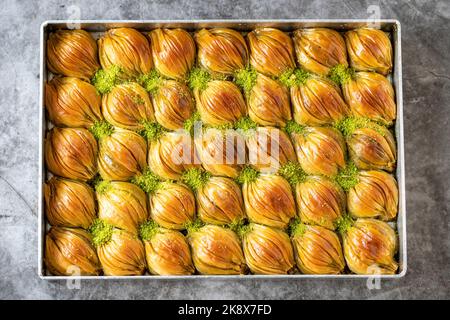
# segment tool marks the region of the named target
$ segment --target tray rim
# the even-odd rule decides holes
[[[393,275],[362,275],[352,274],[330,275],[309,275],[305,274],[285,275],[199,275],[177,276],[148,275],[132,276],[59,276],[45,275],[44,262],[44,252],[45,222],[43,188],[45,181],[44,172],[45,168],[43,155],[45,131],[45,118],[44,95],[46,66],[45,55],[45,36],[47,27],[51,25],[61,25],[75,22],[81,24],[154,24],[187,24],[244,24],[248,23],[259,24],[290,24],[295,23],[304,24],[327,23],[331,24],[368,23],[369,19],[198,19],[186,20],[174,19],[172,20],[78,20],[74,21],[66,20],[44,20],[40,26],[40,52],[39,57],[40,61],[39,120],[39,156],[38,163],[39,167],[38,188],[38,264],[37,273],[40,279],[47,280],[128,280],[132,279],[139,280],[145,279],[162,280],[200,280],[211,279],[215,280],[286,279],[366,279],[370,278],[391,279],[400,279],[406,275],[408,266],[407,261],[406,199],[405,188],[404,126],[403,117],[402,59],[401,54],[401,22],[396,19],[379,19],[375,21],[384,24],[389,24],[393,25],[394,66],[393,81],[395,85],[395,90],[397,110],[397,117],[395,127],[395,131],[397,146],[397,170],[395,175],[397,180],[399,191],[399,209],[397,221],[397,232],[399,236],[399,262],[401,261],[401,272]]]

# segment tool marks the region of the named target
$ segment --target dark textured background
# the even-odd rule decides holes
[[[54,298],[58,299],[129,298],[161,299],[188,298],[192,299],[213,298],[223,299],[256,298],[291,299],[314,298],[365,299],[450,298],[450,237],[449,233],[450,177],[450,133],[449,120],[450,98],[450,57],[450,5],[449,1],[329,1],[228,1],[218,0],[208,3],[199,0],[173,1],[72,1],[68,3],[53,0],[33,1],[11,1],[2,1],[0,16],[2,23],[0,27],[0,275],[0,298]],[[368,290],[365,280],[324,280],[153,281],[82,281],[80,290],[68,290],[65,281],[47,282],[37,277],[37,218],[38,136],[39,26],[45,19],[71,19],[70,4],[81,7],[81,19],[169,19],[264,18],[268,19],[293,18],[368,18],[368,5],[380,5],[382,18],[397,18],[402,24],[406,166],[408,252],[408,274],[400,280],[382,281],[380,290]]]

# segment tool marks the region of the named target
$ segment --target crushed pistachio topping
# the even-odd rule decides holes
[[[260,172],[256,170],[252,167],[248,165],[241,170],[241,171],[239,175],[236,179],[236,180],[239,184],[250,183],[254,182],[259,177],[260,173]]]
[[[158,123],[156,122],[143,121],[142,124],[144,128],[144,129],[139,132],[139,134],[145,137],[149,141],[154,141],[160,138],[167,130]]]
[[[338,231],[341,235],[345,234],[348,230],[354,223],[354,221],[352,217],[350,215],[346,214],[341,217],[335,222],[335,225]]]
[[[91,233],[92,237],[92,241],[95,246],[100,246],[108,243],[111,239],[114,230],[113,226],[100,219],[96,219],[93,223],[89,228],[88,231]]]
[[[307,79],[312,75],[308,72],[302,69],[295,69],[293,70],[288,70],[282,73],[283,74],[279,77],[279,81],[285,86],[288,87],[299,86],[305,84]]]
[[[205,90],[207,87],[208,82],[211,81],[211,76],[206,70],[199,68],[195,68],[191,70],[191,71],[188,78],[188,83],[191,90],[197,89],[201,91]]]
[[[155,221],[151,220],[144,223],[139,226],[139,236],[141,240],[146,241],[144,240],[149,240],[160,231],[160,227]]]
[[[152,69],[148,74],[142,75],[138,78],[138,83],[142,85],[145,89],[148,92],[153,95],[156,94],[160,87],[164,79],[155,69]]]
[[[299,163],[290,161],[285,164],[281,166],[278,172],[278,174],[285,178],[290,184],[293,188],[294,187],[299,183],[303,182],[306,178],[306,174],[301,167]]]
[[[111,185],[110,181],[104,180],[100,180],[100,179],[96,181],[94,185],[95,191],[99,194],[103,194],[108,191],[111,187]]]
[[[113,65],[106,69],[100,69],[97,71],[92,79],[92,83],[100,94],[104,94],[110,92],[114,86],[120,84],[123,79],[125,74],[121,67]]]
[[[334,179],[345,191],[347,191],[355,186],[359,181],[359,171],[355,164],[353,163],[348,163],[346,167],[340,170]]]
[[[241,239],[247,234],[252,231],[253,228],[251,224],[246,224],[244,220],[241,220],[236,223],[232,224],[229,225],[230,229],[234,231],[238,236]]]
[[[298,123],[293,120],[288,120],[290,121],[287,121],[285,128],[284,126],[284,131],[290,135],[294,133],[301,134],[305,133],[305,126]]]
[[[196,191],[207,183],[211,177],[211,173],[199,168],[190,168],[184,172],[181,178],[181,181],[188,185],[192,190]]]
[[[252,120],[251,119],[249,116],[244,116],[246,117],[242,117],[235,122],[234,125],[234,129],[239,130],[243,130],[241,131],[246,132],[250,130],[254,130],[258,127],[257,123]]]
[[[195,111],[191,116],[191,117],[186,120],[183,125],[183,128],[187,131],[192,135],[193,135],[193,133],[195,125],[196,122],[201,121],[201,117],[199,112]]]
[[[288,228],[288,232],[292,237],[295,236],[301,236],[306,232],[307,228],[307,226],[300,221],[300,219],[296,218],[298,219],[294,219],[289,225]]]
[[[355,71],[351,68],[345,66],[345,65],[340,64],[335,66],[330,70],[328,77],[334,82],[339,85],[343,84],[350,80],[353,76]]]
[[[355,130],[363,128],[369,128],[374,130],[383,136],[387,133],[383,129],[383,127],[368,118],[354,116],[350,116],[342,119],[338,121],[334,124],[335,128],[342,132],[345,137],[349,137]]]
[[[89,130],[94,136],[97,140],[98,140],[104,137],[109,136],[114,132],[114,128],[111,124],[106,121],[95,121],[93,125]]]
[[[138,186],[147,193],[152,194],[156,192],[157,190],[161,188],[161,179],[147,168],[146,168],[143,173],[134,177],[131,182],[137,185]]]
[[[239,70],[235,75],[235,83],[240,87],[241,87],[245,94],[249,94],[249,93],[256,83],[258,75],[256,71],[256,70],[251,67],[247,67],[247,68]]]
[[[205,226],[205,223],[199,219],[196,219],[196,220],[188,222],[184,225],[189,235],[190,234],[191,234],[198,231],[204,226]]]
[[[132,97],[133,104],[134,102],[137,105],[143,105],[145,104],[145,100],[138,94],[137,94]]]

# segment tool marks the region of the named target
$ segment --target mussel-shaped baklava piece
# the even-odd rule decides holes
[[[198,160],[192,137],[188,133],[180,132],[169,132],[164,134],[159,138],[149,143],[148,163],[151,171],[161,178],[171,180],[180,180],[182,173],[190,168],[199,167],[200,160]]]
[[[96,189],[96,194],[98,205],[98,215],[100,219],[113,226],[126,231],[138,236],[139,226],[148,219],[148,209],[147,196],[144,191],[134,184],[127,182],[118,181],[106,182],[100,182]]]
[[[132,28],[115,28],[107,31],[98,41],[100,62],[103,69],[107,69],[113,66],[117,66],[124,72],[127,77],[135,77],[142,74],[148,74],[151,70],[153,66],[150,44],[148,40],[143,34]]]
[[[239,70],[243,69],[247,66],[249,54],[246,43],[242,35],[238,32],[234,30],[226,28],[214,28],[212,29],[203,29],[195,34],[195,40],[197,44],[198,52],[198,61],[199,65],[214,75],[232,75]]]
[[[301,67],[308,71],[324,76],[328,75],[333,67],[339,65],[348,66],[345,42],[341,35],[335,30],[323,28],[313,28],[309,29],[305,29],[294,31],[294,41],[297,60]]]
[[[188,32],[182,29],[157,29],[150,32],[149,34],[151,45],[153,60],[155,68],[159,73],[168,78],[181,80],[185,79],[192,67],[195,61],[195,57],[196,49],[194,40]]]
[[[291,274],[294,270],[295,264],[293,250],[288,234],[279,229],[257,224],[250,224],[249,229],[243,236],[243,249],[246,262],[252,273],[257,274]]]
[[[372,127],[360,128],[353,131],[346,139],[351,161],[360,169],[365,170],[373,170],[371,169],[385,170],[391,173],[395,167],[396,159],[396,147],[395,140],[391,132],[387,128],[373,124]]]
[[[242,190],[247,217],[252,222],[278,228],[286,228],[291,220],[295,217],[296,213],[295,201],[292,192],[291,187],[287,180],[280,176],[271,174],[262,174],[251,177],[250,174],[248,179],[244,178],[244,182],[242,186]],[[248,171],[253,170],[246,167],[244,170]],[[247,173],[242,173],[241,177]]]
[[[109,276],[123,276],[142,275],[145,271],[146,265],[144,244],[139,240],[138,236],[123,230],[118,229],[107,223],[101,220],[96,220],[90,230],[93,235],[93,241],[97,249],[97,254],[103,268],[104,275]]]
[[[386,221],[392,220],[397,216],[398,208],[398,187],[395,178],[391,175],[383,171],[361,171],[358,175],[356,184],[348,190],[347,199],[347,205],[349,213],[354,217],[363,218],[379,218]]]
[[[317,126],[330,125],[342,119],[349,114],[349,108],[342,96],[340,88],[330,80],[326,78],[314,76],[310,76],[301,83],[292,86],[290,90],[294,119],[297,123],[308,126]]]
[[[56,74],[59,74],[70,77],[76,77],[85,80],[89,80],[100,67],[97,58],[97,45],[95,41],[89,33],[83,30],[59,30],[50,34],[47,43],[47,65],[50,71]]]
[[[223,225],[235,223],[239,222],[245,217],[244,204],[241,190],[238,184],[230,178],[222,177],[211,177],[205,184],[198,189],[196,195],[198,206],[198,216],[203,222],[211,224]]]
[[[352,112],[356,116],[365,117],[382,123],[386,125],[391,125],[396,118],[396,106],[394,98],[394,91],[392,86],[388,79],[378,73],[372,72],[357,72],[342,83],[342,88],[344,97]]]
[[[144,243],[147,265],[151,274],[160,275],[189,275],[194,273],[195,271],[192,261],[189,245],[184,235],[178,231],[165,229],[157,226],[154,222],[148,222],[141,227],[140,235]]]
[[[151,219],[163,227],[168,229],[183,230],[187,224],[193,222],[195,218],[196,206],[194,194],[192,192],[186,185],[180,183],[164,182],[150,195],[150,213]]]
[[[329,127],[307,127],[303,133],[293,133],[292,135],[299,162],[306,173],[312,175],[318,175],[333,176],[337,174],[340,169],[345,167],[345,156],[346,152],[345,141],[341,133],[336,129]]]
[[[258,127],[253,134],[247,137],[248,163],[256,169],[260,171],[275,173],[282,166],[291,161],[296,161],[296,156],[294,148],[288,135],[284,131],[271,127]]]
[[[106,120],[114,126],[135,131],[139,131],[144,129],[145,125],[154,121],[154,113],[152,104],[148,94],[139,84],[130,82],[130,83],[121,84],[114,87],[110,92],[103,95],[102,100],[102,112]]]
[[[55,127],[47,133],[45,141],[45,159],[48,170],[54,174],[66,178],[78,180],[87,181],[93,178],[97,171],[97,165],[96,163],[98,150],[96,141],[93,135],[87,129],[71,128],[59,128]]]
[[[285,72],[295,68],[294,49],[292,39],[285,33],[277,29],[271,28],[261,28],[250,32],[247,36],[250,52],[250,64],[259,72],[272,77],[279,77]]]
[[[347,229],[343,236],[343,243],[345,259],[348,266],[351,271],[357,274],[394,274],[398,268],[398,264],[394,258],[398,248],[398,240],[395,231],[385,222],[374,219],[358,219],[354,224]]]
[[[82,276],[99,275],[101,271],[101,266],[95,250],[91,243],[92,239],[90,235],[87,231],[78,228],[52,227],[46,235],[45,248],[45,263],[47,268],[53,275],[64,276]]]
[[[258,74],[254,85],[248,94],[248,112],[251,119],[258,124],[264,126],[275,126],[284,127],[287,121],[291,120],[292,116],[291,113],[288,89],[276,80],[262,74]]]
[[[214,225],[207,225],[195,230],[189,230],[188,239],[191,249],[193,262],[199,273],[213,275],[236,275],[245,273],[246,267],[240,241],[235,232],[230,229]]]
[[[198,155],[204,169],[217,176],[223,176],[232,178],[236,178],[245,163],[246,156],[245,147],[245,140],[243,136],[234,130],[228,130],[224,131],[212,128],[203,131],[201,136],[195,137],[195,144]]]
[[[185,122],[187,120],[193,115],[195,108],[194,99],[188,87],[184,84],[180,82],[172,80],[164,80],[161,84],[156,92],[152,94],[152,100],[155,113],[155,117],[158,123],[163,127],[169,130],[175,130],[182,129]]]
[[[316,226],[300,224],[298,227],[293,230],[292,241],[296,263],[300,271],[305,274],[338,274],[342,273],[345,267],[345,263],[341,245],[338,235],[332,231],[320,226]]]
[[[55,77],[45,85],[45,105],[50,121],[54,124],[61,127],[77,127],[90,128],[97,122],[103,119],[100,108],[101,102],[101,98],[94,86],[80,79],[73,77]]]
[[[99,142],[99,154],[98,161],[99,173],[104,180],[108,180],[127,181],[131,179],[135,176],[141,174],[146,167],[146,163],[147,143],[144,138],[134,131],[118,128],[116,127],[113,133],[108,136],[102,137]]]
[[[214,126],[219,126],[228,124],[232,124],[242,117],[246,115],[247,110],[245,101],[240,90],[233,82],[229,81],[214,80],[207,83],[205,88],[203,90],[199,88],[194,89],[194,94],[197,104],[197,108],[204,124]]]
[[[327,178],[319,176],[310,176],[304,181],[296,185],[295,189],[300,219],[303,223],[319,225],[328,229],[333,230],[336,228],[336,224],[343,216],[345,212],[346,202],[346,197],[344,192],[340,186],[331,180]]]
[[[54,176],[44,184],[45,211],[47,219],[52,226],[71,227],[88,229],[96,217],[96,207],[93,189],[87,184],[83,182],[56,177]]]
[[[386,75],[392,70],[392,47],[391,42],[387,34],[382,30],[366,28],[359,28],[361,29],[351,30],[345,33],[345,39],[349,56],[351,67],[358,71],[374,71]]]

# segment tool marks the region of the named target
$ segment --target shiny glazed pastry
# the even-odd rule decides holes
[[[362,28],[346,32],[345,37],[351,67],[358,71],[374,71],[386,75],[392,70],[392,47],[390,39],[384,31],[375,29],[366,28]]]
[[[87,229],[93,222],[96,217],[96,206],[94,198],[94,190],[87,184],[83,182],[56,177],[54,176],[44,184],[45,211],[47,219],[52,226],[70,227]]]
[[[233,275],[244,274],[246,267],[244,257],[239,239],[233,231],[219,226],[211,225],[207,225],[195,231],[189,232],[188,239],[191,248],[193,261],[195,266],[199,273],[213,275]]]
[[[54,124],[61,127],[81,127],[89,129],[97,122],[101,121],[103,118],[100,108],[101,102],[101,97],[96,91],[95,87],[89,83],[73,77],[55,77],[45,85],[45,105],[50,121]]]
[[[149,33],[154,64],[157,71],[168,78],[182,80],[186,78],[194,64],[195,60],[196,47],[193,39],[187,31],[178,28],[176,29],[155,29]]]
[[[246,262],[250,269],[255,274],[288,274],[293,272],[295,265],[293,250],[289,237],[285,232],[279,229],[256,224],[250,224],[250,230],[243,236],[243,248]]]
[[[93,77],[95,73],[100,67],[97,58],[97,46],[95,41],[89,33],[83,30],[58,30],[57,32],[51,33],[47,41],[47,65],[50,71],[54,73],[70,77],[76,77],[84,80],[88,80]]]
[[[75,228],[52,227],[46,236],[45,249],[45,262],[46,266],[51,273],[55,275],[65,276],[78,275],[99,275],[101,271],[100,263],[95,250],[91,243],[91,236],[87,231]]]
[[[48,170],[55,174],[66,178],[78,180],[87,181],[93,178],[97,171],[97,165],[96,163],[98,150],[97,149],[97,142],[92,134],[87,129],[63,128],[53,127],[47,134],[45,141],[45,159]]]

